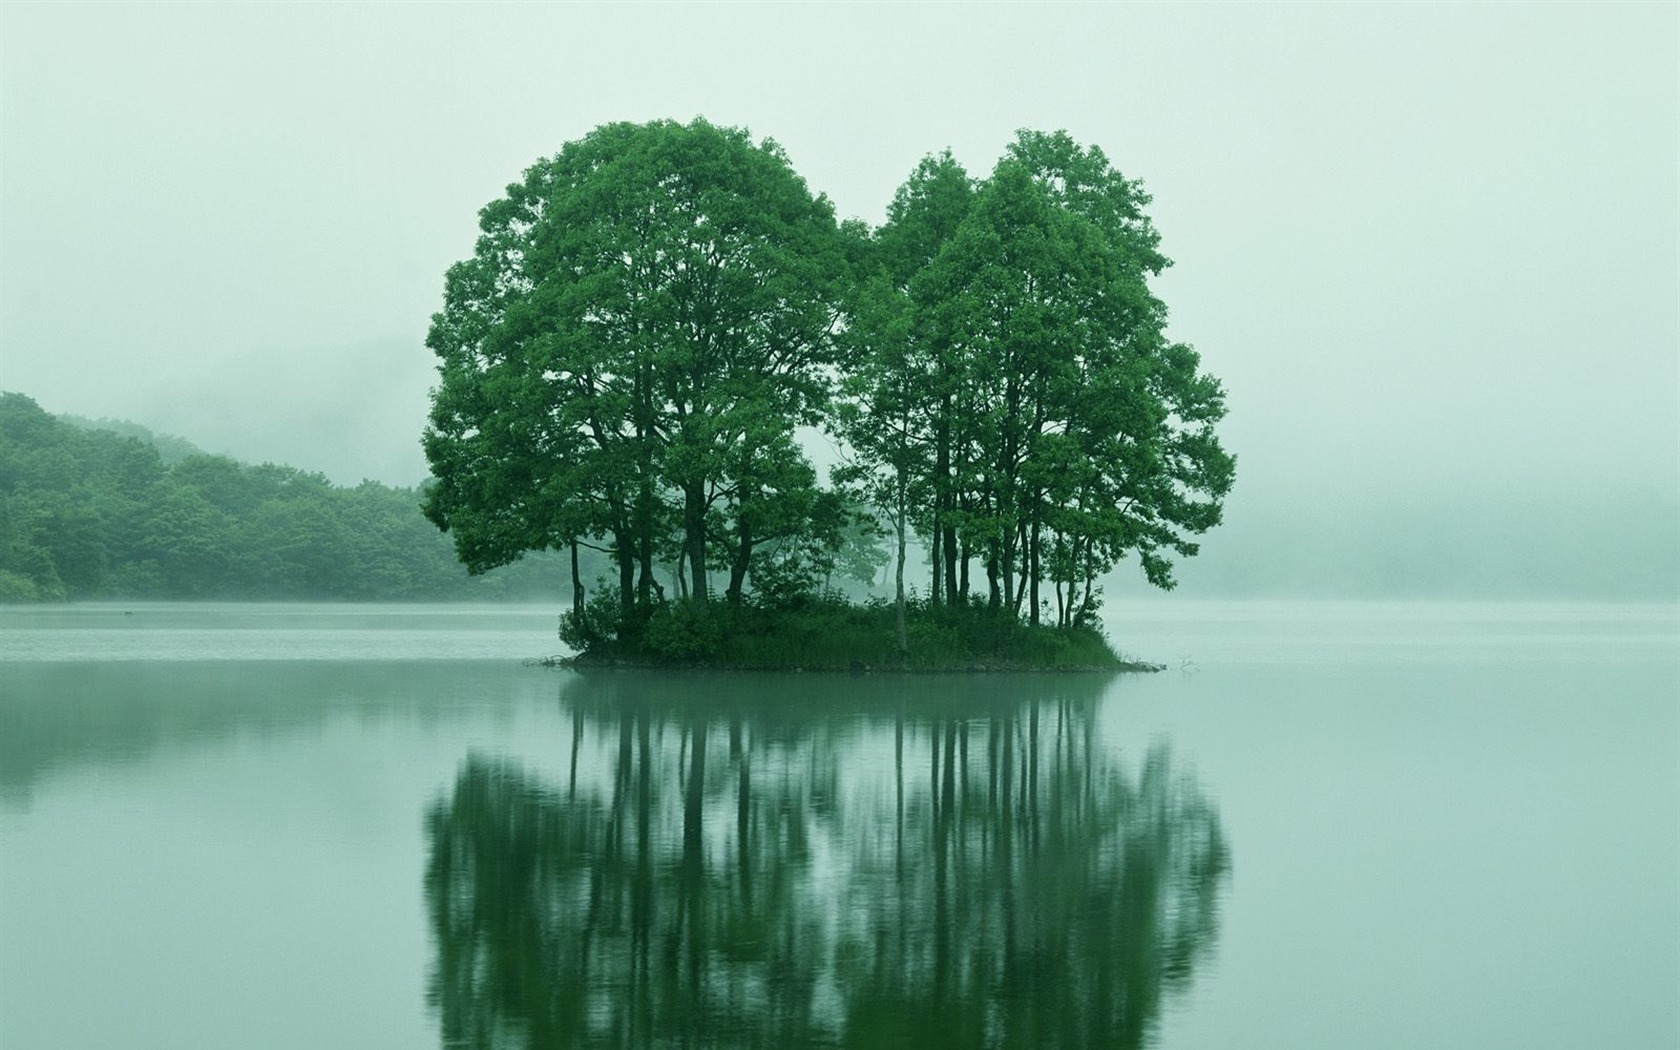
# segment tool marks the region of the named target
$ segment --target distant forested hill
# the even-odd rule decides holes
[[[568,559],[545,552],[477,578],[469,577],[454,556],[450,541],[419,513],[420,491],[367,482],[351,488],[332,485],[323,475],[272,464],[253,466],[199,452],[183,439],[159,436],[133,424],[55,418],[22,393],[0,393],[0,602],[108,598],[288,600],[451,600],[541,598],[570,594]]]
[[[157,450],[165,466],[170,466],[190,457],[209,455],[205,450],[185,439],[174,435],[158,433],[142,425],[124,420],[105,418],[95,419],[61,412],[55,418],[83,430],[96,431],[107,431],[121,437],[133,437]]]

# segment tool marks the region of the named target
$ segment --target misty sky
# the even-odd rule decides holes
[[[974,174],[986,173],[1017,128],[1066,129],[1147,186],[1172,269],[1157,283],[1177,338],[1193,343],[1230,391],[1224,440],[1239,456],[1237,488],[1185,590],[1442,592],[1674,595],[1680,586],[1679,22],[1676,5],[752,6],[688,7],[51,5],[0,5],[0,387],[30,394],[50,411],[128,418],[237,456],[410,485],[426,472],[417,444],[433,371],[422,340],[448,264],[471,253],[477,210],[533,161],[608,120],[703,116],[778,139],[801,174],[845,215],[875,221],[921,155],[949,146]]]

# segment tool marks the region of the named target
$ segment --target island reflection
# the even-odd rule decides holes
[[[546,774],[478,754],[465,760],[453,788],[427,812],[426,895],[436,954],[429,992],[446,1047],[833,1046],[890,1047],[1139,1047],[1149,1044],[1165,996],[1184,988],[1217,935],[1219,889],[1231,866],[1215,808],[1158,746],[1131,773],[1094,741],[1097,687],[1077,679],[1036,680],[1013,700],[961,701],[974,685],[824,686],[740,682],[704,697],[654,679],[640,682],[574,677],[561,695],[574,724],[573,745]]]

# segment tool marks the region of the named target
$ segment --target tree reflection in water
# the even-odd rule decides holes
[[[1217,936],[1217,893],[1230,864],[1215,808],[1157,746],[1130,775],[1094,741],[1097,686],[1073,679],[1035,680],[1016,702],[963,703],[959,686],[903,685],[919,694],[867,701],[836,686],[824,713],[763,702],[774,682],[735,683],[735,693],[715,699],[619,682],[574,678],[563,695],[575,725],[568,767],[558,776],[538,775],[505,760],[469,756],[450,794],[429,810],[426,890],[437,954],[431,989],[445,1047],[834,1046],[883,1047],[1139,1047],[1147,1044],[1166,995],[1183,988]],[[580,744],[602,759],[579,773]]]

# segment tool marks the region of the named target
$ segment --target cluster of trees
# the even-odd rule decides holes
[[[930,558],[934,607],[980,605],[1033,623],[1088,624],[1100,600],[1096,577],[1135,554],[1152,584],[1172,587],[1172,557],[1195,554],[1194,536],[1215,525],[1235,467],[1212,429],[1224,413],[1222,390],[1189,347],[1164,336],[1166,310],[1147,285],[1165,266],[1141,187],[1065,134],[1021,133],[987,179],[972,178],[949,154],[925,159],[898,193],[881,228],[837,220],[829,200],[810,191],[776,143],[702,121],[607,124],[535,165],[482,213],[475,255],[451,268],[427,342],[441,360],[425,447],[437,480],[424,507],[473,572],[511,562],[529,550],[597,548],[617,566],[615,630],[631,629],[668,598],[657,570],[674,566],[677,596],[704,606],[717,586],[735,604],[750,592],[775,601],[823,577],[865,505],[894,537],[900,610],[906,554],[913,536]],[[844,463],[825,487],[802,449],[801,428],[821,428],[838,441]],[[574,578],[574,608],[585,608],[582,578]]]
[[[463,574],[447,541],[416,512],[422,493],[368,481],[352,488],[333,486],[324,476],[274,464],[251,466],[198,452],[176,439],[162,442],[167,459],[143,429],[129,425],[130,436],[74,424],[47,413],[26,395],[0,392],[0,602],[93,598],[320,599],[402,600],[552,595],[563,572],[557,555],[541,558],[481,580]]]
[[[1022,132],[986,181],[975,183],[949,154],[925,159],[894,198],[887,222],[870,238],[874,257],[858,293],[845,344],[856,367],[843,382],[838,429],[857,452],[855,472],[900,533],[908,523],[922,538],[932,560],[931,599],[967,603],[971,592],[969,565],[977,560],[985,572],[985,602],[1037,623],[1049,602],[1040,585],[1050,584],[1058,625],[1086,622],[1098,606],[1097,576],[1134,552],[1152,584],[1172,587],[1171,554],[1194,555],[1193,536],[1219,523],[1220,499],[1232,484],[1234,460],[1221,449],[1212,427],[1224,414],[1222,391],[1190,347],[1165,339],[1165,306],[1149,292],[1148,280],[1166,267],[1140,185],[1119,175],[1096,148],[1082,149],[1065,134]]]

